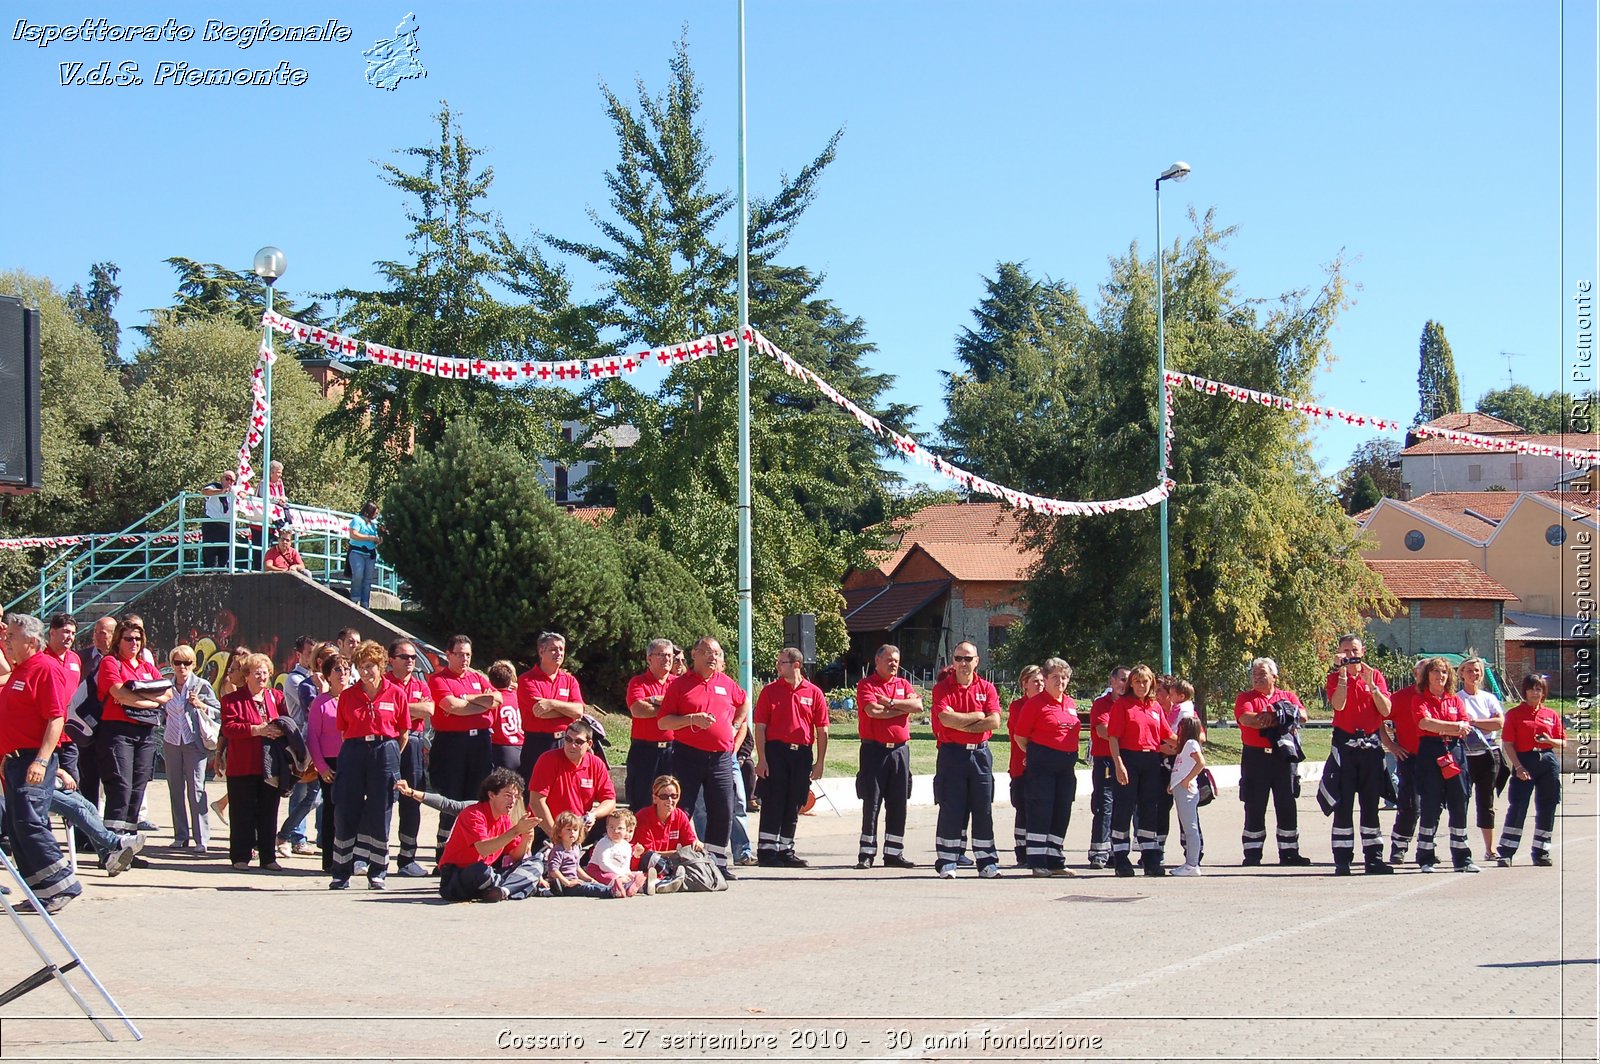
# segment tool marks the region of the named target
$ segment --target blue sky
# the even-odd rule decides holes
[[[1559,387],[1574,361],[1576,282],[1596,277],[1594,3],[1140,3],[750,0],[747,14],[750,186],[757,196],[808,161],[838,127],[846,134],[788,256],[827,272],[826,294],[866,321],[879,368],[899,376],[893,397],[922,407],[915,429],[928,437],[942,414],[942,370],[953,367],[953,342],[1001,259],[1074,284],[1092,304],[1111,256],[1154,243],[1153,178],[1177,158],[1195,168],[1187,184],[1163,186],[1163,237],[1187,236],[1191,206],[1239,229],[1226,251],[1243,292],[1261,297],[1320,283],[1325,265],[1342,254],[1354,301],[1341,320],[1319,394],[1327,404],[1408,421],[1416,407],[1416,342],[1426,319],[1444,323],[1468,404],[1512,375],[1538,391]],[[105,7],[6,0],[0,38],[0,97],[8,101],[7,222],[0,261],[72,285],[98,260],[120,264],[125,328],[172,297],[172,254],[247,269],[257,247],[276,243],[289,257],[284,287],[294,295],[375,283],[374,261],[407,258],[400,194],[379,183],[374,162],[433,137],[432,115],[446,98],[497,174],[490,202],[513,232],[594,236],[587,210],[608,211],[602,177],[616,153],[597,87],[602,80],[632,99],[636,77],[659,93],[678,33],[689,37],[719,182],[735,185],[736,9],[732,1],[441,3],[122,4]],[[197,29],[190,43],[16,41],[17,22],[67,24],[102,15],[115,23],[174,21]],[[383,92],[365,83],[363,52],[410,12],[415,11],[426,77]],[[305,69],[305,84],[264,88],[155,86],[159,62]],[[352,31],[348,43],[202,43],[206,19],[252,24],[263,18],[290,26],[337,20]],[[58,63],[137,62],[143,86],[61,86]],[[1320,428],[1318,456],[1332,473],[1367,433]],[[593,276],[573,269],[581,291]]]

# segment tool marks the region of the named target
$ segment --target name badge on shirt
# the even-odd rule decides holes
[[[25,689],[25,680],[19,679],[12,684],[12,690],[21,691]]]
[[[567,698],[569,694],[568,689],[563,687],[559,689],[557,693],[559,697],[563,698]]]
[[[593,786],[592,778],[580,778],[580,787],[589,788]]]
[[[471,689],[476,693],[481,693],[483,689],[475,679],[471,684]]]
[[[714,694],[725,696],[728,694],[727,689],[722,686],[718,685],[713,687]]]
[[[667,837],[671,840],[677,840],[680,836],[680,832],[676,831],[671,831],[667,833]]]
[[[975,695],[975,700],[979,702],[986,701],[986,692],[977,692]]]
[[[376,704],[376,710],[393,712],[395,708],[394,704],[391,702],[381,702]]]
[[[808,696],[804,696],[799,699],[800,704],[806,706],[811,706],[813,703],[813,699]]]
[[[81,666],[76,662],[68,664],[68,668],[72,671],[77,672],[81,672]]]

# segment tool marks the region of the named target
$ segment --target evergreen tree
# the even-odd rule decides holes
[[[1416,421],[1420,424],[1428,422],[1448,413],[1460,412],[1461,408],[1459,384],[1450,347],[1441,324],[1429,320],[1425,325],[1419,341],[1419,361],[1418,384],[1420,406]]]
[[[120,366],[120,326],[114,316],[115,306],[121,295],[120,286],[115,283],[121,269],[115,263],[103,262],[91,266],[89,287],[86,293],[79,284],[74,284],[67,297],[68,306],[82,323],[94,333],[100,341],[107,365],[114,368]]]
[[[1369,472],[1362,472],[1357,481],[1348,504],[1348,512],[1353,514],[1367,510],[1375,506],[1382,500],[1383,496]]]
[[[376,291],[340,290],[332,295],[350,307],[338,317],[341,329],[388,346],[443,356],[492,360],[570,357],[570,336],[535,303],[511,304],[504,297],[514,283],[525,293],[560,283],[557,275],[528,276],[542,263],[507,259],[512,249],[484,204],[493,180],[493,170],[481,164],[482,150],[469,145],[447,103],[437,115],[437,142],[401,151],[420,163],[412,172],[392,163],[380,163],[384,182],[414,198],[407,210],[414,261],[378,263],[387,286]],[[528,384],[508,388],[478,379],[444,380],[398,369],[370,365],[351,376],[342,407],[327,419],[326,431],[345,440],[371,464],[375,492],[414,451],[426,451],[438,443],[452,420],[468,415],[498,439],[510,440],[527,460],[549,452],[556,438],[550,427],[566,410],[565,393]]]
[[[1379,436],[1369,439],[1354,450],[1347,465],[1340,475],[1339,498],[1347,513],[1355,513],[1374,504],[1357,505],[1357,497],[1361,492],[1360,486],[1363,479],[1370,482],[1378,497],[1402,498],[1402,482],[1399,458],[1401,449],[1399,442],[1392,438]]]
[[[214,263],[201,263],[179,255],[163,260],[174,269],[179,278],[172,306],[150,310],[151,315],[159,315],[163,321],[180,321],[224,315],[259,332],[267,301],[267,286],[264,280],[253,273],[231,270]],[[274,312],[312,325],[325,325],[326,321],[320,302],[301,307],[280,288],[273,293]],[[143,325],[138,331],[148,336],[151,328]]]
[[[699,118],[701,98],[684,41],[675,49],[667,91],[653,97],[641,81],[634,105],[603,88],[606,110],[618,138],[619,160],[606,177],[613,216],[591,213],[601,238],[593,243],[548,237],[549,245],[598,267],[606,278],[593,312],[615,350],[640,343],[663,344],[734,327],[736,319],[736,257],[720,230],[734,207],[733,195],[710,185],[711,156]],[[763,357],[753,356],[751,369],[754,614],[756,646],[775,649],[786,612],[817,613],[819,654],[831,657],[847,646],[837,582],[849,561],[864,558],[863,544],[853,530],[892,513],[895,480],[875,466],[885,447]],[[725,628],[736,619],[736,359],[726,356],[675,366],[654,393],[609,380],[590,389],[594,430],[627,423],[641,432],[635,447],[600,457],[599,479],[614,485],[619,516],[697,573]],[[792,178],[781,175],[775,195],[752,202],[750,224],[751,319],[769,338],[869,410],[892,378],[868,371],[865,326],[820,294],[821,279],[808,269],[780,262],[782,251],[836,150],[838,133]],[[895,425],[911,411],[891,405],[875,412]]]

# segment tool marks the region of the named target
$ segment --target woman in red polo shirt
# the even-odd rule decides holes
[[[1497,865],[1509,866],[1519,845],[1530,796],[1535,803],[1535,824],[1532,842],[1532,860],[1535,865],[1546,867],[1554,865],[1549,852],[1556,808],[1561,798],[1559,753],[1567,744],[1561,715],[1543,704],[1548,692],[1548,682],[1542,675],[1528,674],[1521,683],[1522,702],[1506,713],[1502,739],[1502,748],[1513,775],[1509,784],[1508,808],[1498,847]]]
[[[653,802],[638,814],[634,837],[632,868],[646,872],[646,894],[677,892],[683,885],[683,877],[678,873],[677,850],[687,845],[698,852],[704,852],[704,843],[695,835],[692,819],[680,809],[681,785],[676,776],[665,774],[655,777],[651,790]]]
[[[1455,693],[1455,673],[1447,659],[1437,657],[1424,661],[1423,680],[1410,704],[1418,737],[1415,776],[1418,798],[1419,821],[1417,840],[1417,862],[1421,870],[1430,873],[1437,862],[1435,839],[1442,807],[1448,808],[1449,844],[1455,872],[1478,872],[1471,858],[1467,824],[1466,757],[1462,739],[1471,728],[1465,708]]]
[[[1141,863],[1147,876],[1166,876],[1159,840],[1165,833],[1164,814],[1168,774],[1161,764],[1161,752],[1175,752],[1172,732],[1163,709],[1155,697],[1156,677],[1150,666],[1139,664],[1129,673],[1127,693],[1113,704],[1107,727],[1116,782],[1111,835],[1114,872],[1120,877],[1136,875],[1130,859],[1130,832],[1135,810],[1138,814]]]
[[[1043,664],[1043,690],[1027,699],[1017,712],[1010,728],[1013,741],[1026,754],[1025,784],[1028,832],[1028,862],[1035,876],[1075,876],[1065,865],[1064,844],[1076,787],[1076,772],[1081,725],[1073,699],[1066,693],[1072,669],[1064,659],[1052,657]]]
[[[164,718],[164,705],[174,696],[170,683],[162,690],[136,690],[138,686],[162,683],[161,672],[146,653],[146,638],[143,622],[134,614],[120,620],[113,634],[113,650],[102,660],[97,677],[97,692],[104,704],[102,721],[94,746],[105,796],[104,823],[108,830],[118,834],[135,834],[146,787],[153,775],[158,738],[154,726]]]
[[[229,838],[230,859],[235,870],[248,870],[253,848],[264,870],[282,870],[274,857],[279,805],[285,790],[266,782],[263,740],[281,735],[281,727],[273,721],[284,713],[284,695],[272,685],[273,663],[266,654],[253,654],[243,661],[244,686],[221,699],[221,730],[229,740],[226,765],[226,786],[230,801]]]
[[[1008,774],[1010,781],[1010,798],[1014,811],[1014,849],[1017,867],[1027,866],[1027,816],[1024,775],[1026,766],[1026,753],[1016,740],[1014,726],[1017,711],[1030,698],[1044,690],[1043,671],[1040,666],[1030,664],[1022,670],[1018,682],[1020,696],[1009,704],[1006,716],[1006,725],[1010,742],[1010,757],[1008,763]]]
[[[384,674],[389,659],[385,646],[370,640],[360,643],[352,657],[360,680],[338,696],[337,720],[342,739],[334,782],[335,820],[330,889],[347,889],[357,860],[366,863],[370,889],[382,890],[386,884],[390,811],[395,799],[394,785],[399,778],[399,742],[409,739],[409,711],[404,692]]]

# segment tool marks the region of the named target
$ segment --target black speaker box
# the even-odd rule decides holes
[[[802,653],[805,662],[809,665],[816,664],[816,647],[815,614],[808,614],[785,615],[784,622],[784,638],[785,646],[797,649]]]
[[[0,493],[21,493],[39,490],[42,486],[39,397],[40,393],[39,312],[26,307],[17,297],[0,296]]]

